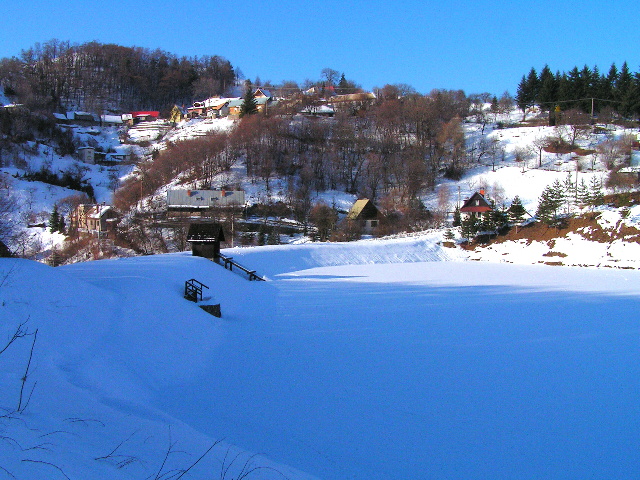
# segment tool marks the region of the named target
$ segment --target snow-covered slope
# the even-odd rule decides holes
[[[0,477],[94,479],[177,478],[218,440],[223,440],[181,478],[238,478],[250,468],[260,468],[245,478],[269,479],[544,478],[636,478],[640,476],[638,442],[640,352],[637,341],[640,274],[634,270],[533,266],[454,261],[459,251],[443,248],[427,237],[339,245],[321,244],[229,250],[224,252],[268,277],[268,282],[251,282],[210,262],[184,253],[92,262],[54,268],[23,260],[0,259],[0,351],[8,335],[23,321],[31,333],[39,329],[25,389],[34,392],[24,412],[14,412],[34,336],[21,337],[0,355]],[[206,303],[220,303],[223,316],[218,320],[182,298],[184,282],[192,277],[208,285]]]

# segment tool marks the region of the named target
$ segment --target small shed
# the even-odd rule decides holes
[[[191,223],[187,235],[187,241],[191,243],[193,255],[215,260],[219,259],[220,253],[220,243],[225,241],[225,239],[222,227],[219,223]]]
[[[470,216],[479,216],[486,212],[492,211],[493,209],[489,202],[485,198],[484,194],[485,194],[484,190],[480,190],[479,192],[475,192],[470,198],[465,201],[463,205],[460,209],[460,213]]]

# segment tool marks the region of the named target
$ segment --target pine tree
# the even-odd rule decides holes
[[[461,226],[461,221],[462,223],[461,216],[459,206],[456,206],[456,207],[453,214],[453,220],[452,225],[453,227],[457,227]]]
[[[466,239],[471,240],[476,234],[478,230],[479,223],[476,217],[472,215],[470,215],[462,219],[461,226],[461,236]]]
[[[508,218],[510,223],[517,225],[522,223],[526,214],[526,211],[521,202],[519,196],[515,196],[508,210]]]
[[[51,233],[59,232],[60,228],[60,216],[57,207],[57,205],[54,205],[52,214],[51,215],[49,221],[49,228]]]
[[[617,109],[620,114],[626,117],[630,116],[632,112],[632,103],[633,101],[631,97],[633,82],[633,78],[625,61],[619,73],[614,86],[614,99],[619,103]]]
[[[516,97],[516,102],[518,106],[523,113],[523,121],[526,117],[526,112],[528,108],[534,105],[538,95],[539,85],[538,77],[534,68],[532,68],[527,77],[523,76],[517,88]]]
[[[543,110],[553,110],[554,106],[553,102],[557,101],[557,83],[556,78],[547,65],[545,65],[540,74],[538,97],[537,99]]]
[[[349,91],[349,87],[350,87],[349,83],[346,79],[344,73],[342,73],[340,80],[338,84],[338,93],[341,94],[346,94],[350,93]]]
[[[552,185],[545,187],[540,197],[536,213],[536,217],[541,221],[549,225],[555,225],[558,219],[558,210],[561,206],[564,200],[562,193],[562,185],[557,179]]]
[[[576,187],[572,179],[571,173],[569,172],[564,182],[563,187],[564,190],[563,193],[565,209],[565,213],[570,213],[572,204],[575,202],[576,192]]]
[[[494,95],[492,98],[490,107],[490,111],[495,115],[497,115],[499,113],[500,109],[500,107],[497,96]]]
[[[478,226],[478,230],[482,232],[494,232],[498,229],[493,219],[492,212],[490,211],[488,212],[484,212],[482,216]]]
[[[566,200],[565,186],[563,184],[560,180],[556,178],[552,184],[550,192],[551,194],[550,199],[553,206],[554,211],[554,215],[557,216],[560,209],[564,204]]]
[[[583,177],[577,189],[577,204],[581,209],[591,205],[591,192]]]
[[[589,187],[590,193],[590,206],[593,207],[598,206],[604,204],[604,195],[602,189],[602,184],[597,177],[593,176],[591,179]]]
[[[507,210],[503,205],[499,207],[495,207],[495,202],[492,201],[492,211],[490,212],[491,220],[493,224],[496,231],[500,230],[508,224],[508,214]]]
[[[240,109],[240,115],[239,113],[240,119],[246,115],[254,114],[258,112],[256,101],[251,88],[246,88],[245,94],[243,98],[243,102]]]

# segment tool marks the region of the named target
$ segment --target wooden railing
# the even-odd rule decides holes
[[[202,300],[202,296],[203,288],[209,289],[209,287],[198,281],[194,279],[190,279],[185,282],[184,298],[191,301],[196,302]]]
[[[263,278],[256,274],[255,270],[250,270],[234,261],[232,257],[219,254],[218,257],[218,263],[223,264],[224,268],[233,271],[234,267],[238,270],[242,271],[248,276],[248,280],[251,281],[255,280],[260,281],[265,281]]]

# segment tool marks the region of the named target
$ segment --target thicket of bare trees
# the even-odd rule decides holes
[[[177,57],[164,51],[92,42],[76,45],[66,41],[53,40],[22,51],[19,57],[0,59],[0,81],[6,92],[17,96],[19,100],[33,110],[55,111],[66,106],[72,106],[93,111],[101,111],[108,108],[117,109],[145,109],[162,110],[176,104],[190,104],[195,99],[222,93],[235,84],[236,74],[230,62],[218,56],[207,56],[199,58]]]
[[[213,133],[203,137],[174,144],[139,166],[138,175],[131,177],[115,194],[115,205],[125,210],[176,177],[198,188],[208,188],[214,176],[229,169],[236,160],[243,161],[249,178],[263,181],[268,191],[272,186],[272,179],[277,176],[287,181],[291,208],[301,221],[307,221],[314,193],[329,189],[340,190],[384,202],[391,209],[404,213],[421,208],[419,197],[424,190],[433,188],[438,174],[459,178],[471,160],[466,148],[462,122],[469,109],[469,101],[462,91],[434,90],[426,96],[414,93],[404,94],[397,86],[385,86],[377,101],[357,111],[355,115],[342,113],[330,119],[285,115],[273,109],[271,115],[248,115],[242,118],[235,130],[229,134]]]

